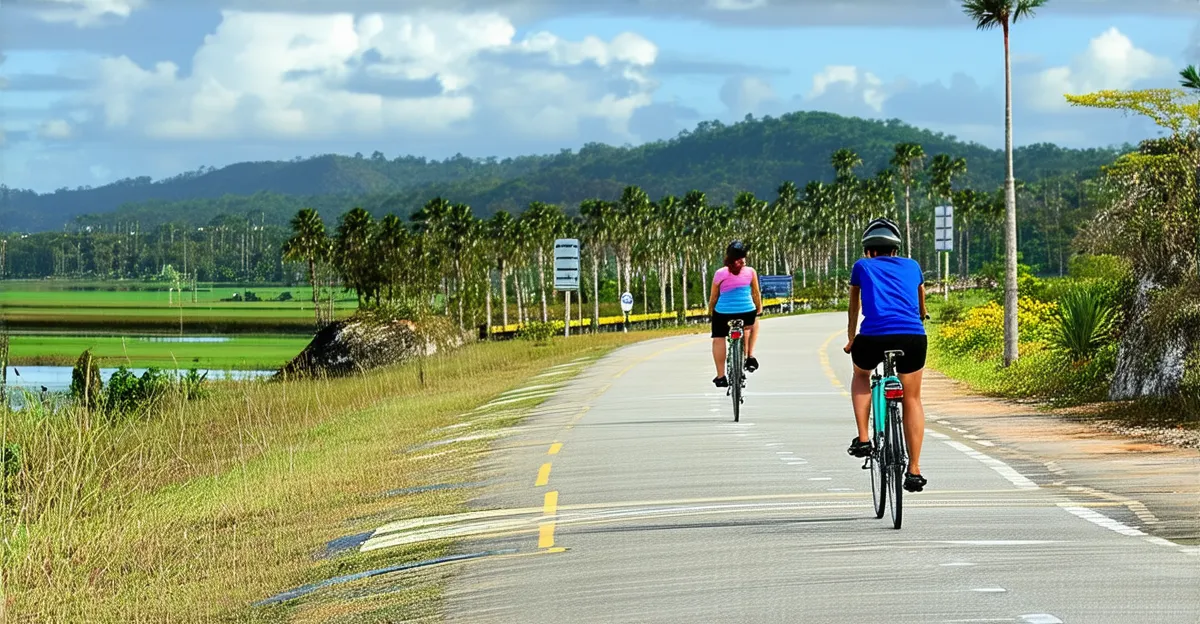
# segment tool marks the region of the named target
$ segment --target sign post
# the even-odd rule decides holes
[[[949,271],[950,264],[949,255],[953,248],[953,221],[954,211],[953,206],[937,206],[935,210],[935,252],[945,252],[945,268],[943,273],[940,258],[939,262],[939,272],[944,277],[944,298],[948,301],[949,289]]]
[[[629,313],[633,308],[634,300],[633,296],[630,292],[626,292],[621,295],[620,302],[621,307],[624,317],[623,331],[627,333],[628,329]]]
[[[571,306],[571,291],[579,291],[580,275],[580,262],[579,243],[578,239],[556,239],[554,247],[554,289],[564,292],[565,307],[564,336],[570,336]]]

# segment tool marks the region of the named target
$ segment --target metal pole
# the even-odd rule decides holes
[[[565,291],[565,316],[564,335],[565,337],[570,335],[569,327],[571,319],[570,311],[571,307],[570,305],[571,301],[571,290]]]
[[[948,250],[945,254],[945,268],[944,277],[945,281],[944,294],[944,300],[948,301],[950,286],[949,274],[950,272],[950,253]]]

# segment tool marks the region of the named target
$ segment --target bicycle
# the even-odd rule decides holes
[[[871,414],[869,420],[869,429],[872,446],[871,454],[865,459],[862,469],[871,471],[873,501],[876,518],[883,518],[886,506],[890,511],[894,529],[900,529],[902,524],[903,502],[903,480],[908,461],[901,410],[901,401],[904,395],[903,387],[895,371],[895,359],[905,353],[898,350],[885,351],[882,374],[874,371],[871,377]]]
[[[728,382],[727,396],[732,396],[734,422],[739,422],[740,412],[740,406],[744,399],[742,392],[745,385],[743,348],[744,340],[744,321],[740,319],[733,319],[728,322],[730,329],[727,340],[728,344],[726,375]]]

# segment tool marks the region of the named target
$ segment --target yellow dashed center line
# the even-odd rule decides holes
[[[539,533],[538,548],[551,548],[554,544],[554,539],[555,523],[551,522],[540,526]]]
[[[554,535],[556,523],[553,519],[557,512],[559,491],[549,491],[544,494],[543,513],[547,520],[538,526],[538,548],[550,553],[565,552],[566,548],[554,547]],[[660,355],[700,342],[705,340],[694,340],[660,350],[652,354],[645,356],[630,364],[613,376],[614,380],[622,376],[637,365]],[[548,485],[552,464],[548,462],[540,466],[535,484],[535,488]],[[585,416],[589,409],[590,405],[584,405],[565,428],[568,432]],[[553,442],[548,450],[547,455],[556,455],[561,451],[563,444],[559,442]],[[612,383],[608,382],[590,398],[595,399],[602,395],[611,387]]]
[[[547,485],[549,479],[551,468],[551,463],[545,463],[540,467],[535,484],[538,487]]]
[[[828,349],[833,340],[843,333],[841,330],[831,335],[819,348],[818,352],[821,365],[825,373],[835,388],[839,389],[844,396],[849,396],[849,392],[837,377],[835,372],[832,367],[828,354]]]

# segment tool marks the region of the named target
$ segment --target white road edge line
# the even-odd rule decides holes
[[[1025,489],[1032,490],[1041,488],[1037,484],[1003,462],[978,451],[962,443],[948,439],[944,443],[979,461],[992,469],[1012,483],[1019,489]]]

